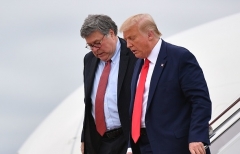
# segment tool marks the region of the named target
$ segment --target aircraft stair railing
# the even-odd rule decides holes
[[[211,145],[210,147],[212,154],[229,154],[229,147],[231,151],[235,149],[234,148],[238,148],[239,150],[240,144],[240,102],[240,98],[237,99],[237,100],[228,107],[218,116],[212,121],[210,123],[209,130],[209,134]],[[234,152],[230,154],[234,154],[236,152]],[[238,145],[235,144],[237,143]]]

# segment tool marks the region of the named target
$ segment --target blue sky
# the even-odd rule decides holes
[[[47,115],[62,101],[82,84],[82,61],[84,54],[89,51],[84,48],[85,42],[79,35],[79,30],[83,21],[88,14],[108,14],[119,26],[128,17],[137,13],[148,13],[152,15],[162,33],[164,38],[185,30],[225,16],[240,12],[240,1],[236,0],[213,0],[210,2],[206,0],[196,1],[159,0],[145,1],[134,0],[128,1],[123,0],[121,1],[89,1],[71,0],[67,1],[59,0],[50,0],[34,1],[24,0],[20,1],[14,0],[1,0],[0,11],[0,114],[0,154],[16,154],[17,151],[28,137]]]

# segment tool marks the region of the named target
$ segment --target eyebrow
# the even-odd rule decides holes
[[[136,35],[132,35],[125,38],[124,36],[124,38],[125,40],[130,39],[128,40],[132,40],[137,37],[136,36]]]
[[[91,46],[92,45],[100,42],[100,40],[96,40],[92,43],[86,43]]]

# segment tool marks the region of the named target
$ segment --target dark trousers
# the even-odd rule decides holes
[[[106,138],[102,137],[102,139],[100,147],[98,154],[126,154],[127,150],[127,141],[125,139],[123,134],[119,135],[118,137],[114,138]]]

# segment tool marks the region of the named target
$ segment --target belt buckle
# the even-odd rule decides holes
[[[112,138],[112,136],[111,134],[110,136],[111,132],[107,133],[106,132],[106,136],[109,138]]]
[[[119,136],[118,130],[116,130],[114,131],[109,133],[108,136],[110,138],[115,138]]]
[[[119,131],[121,130],[117,129],[110,132],[107,132],[106,135],[108,138],[115,138],[120,135],[120,132]]]

